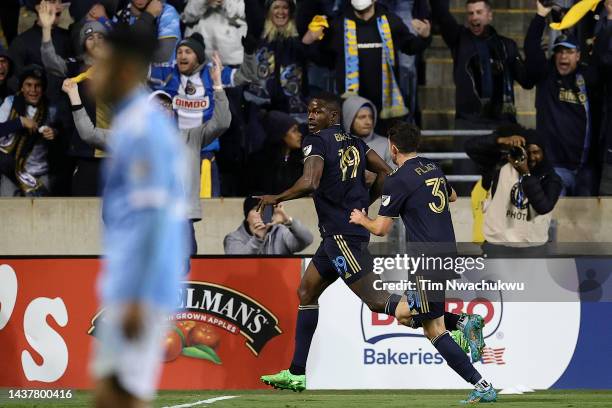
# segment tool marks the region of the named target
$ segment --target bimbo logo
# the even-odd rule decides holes
[[[365,304],[362,304],[361,311],[361,324],[363,340],[368,343],[373,344],[385,339],[397,337],[423,337],[421,330],[416,330],[399,324],[395,318],[387,315],[370,311]],[[451,313],[456,313],[479,314],[484,318],[485,324],[483,332],[485,339],[496,333],[501,324],[503,312],[503,302],[493,302],[484,298],[480,297],[466,301],[454,298],[447,298],[445,310]]]

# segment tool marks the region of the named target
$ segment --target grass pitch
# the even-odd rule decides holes
[[[344,390],[340,391],[332,390],[306,391],[300,394],[288,391],[262,390],[260,391],[162,391],[154,402],[153,407],[170,407],[178,405],[183,407],[242,408],[367,408],[375,407],[394,408],[416,407],[420,408],[461,406],[459,401],[466,397],[468,391],[446,390]],[[600,408],[612,407],[612,391],[574,390],[550,390],[518,395],[500,395],[497,404],[502,408],[521,407],[546,408],[551,407],[574,407],[579,408],[596,407]],[[83,391],[76,391],[72,400],[7,401],[4,397],[0,403],[1,407],[39,407],[43,408],[68,407],[83,407],[92,406],[91,393]],[[234,395],[236,398],[221,400],[215,398]]]

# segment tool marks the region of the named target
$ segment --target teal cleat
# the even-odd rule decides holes
[[[268,385],[269,385],[276,389],[284,389],[291,390],[295,392],[303,392],[306,388],[306,375],[297,375],[291,374],[289,370],[283,370],[276,374],[261,376],[261,381]]]
[[[492,385],[486,390],[481,392],[475,389],[471,391],[466,400],[462,400],[461,403],[465,404],[486,403],[492,403],[497,401],[497,394]]]
[[[462,314],[462,316],[466,316],[467,320],[464,325],[463,334],[469,343],[469,345],[472,362],[480,361],[485,344],[482,331],[484,324],[484,320],[482,316],[473,314],[473,315]]]

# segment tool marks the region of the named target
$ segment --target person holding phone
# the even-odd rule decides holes
[[[300,221],[288,215],[281,203],[273,207],[269,206],[261,213],[257,211],[259,199],[252,197],[247,197],[243,203],[244,219],[241,225],[234,231],[224,237],[224,250],[226,255],[290,255],[304,250],[313,240],[313,235]]]

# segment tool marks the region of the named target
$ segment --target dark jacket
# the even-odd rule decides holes
[[[42,29],[36,22],[32,27],[15,38],[9,49],[9,54],[13,62],[13,70],[14,76],[11,84],[16,86],[19,73],[23,67],[32,64],[43,66],[41,55]],[[73,52],[70,35],[68,31],[58,27],[54,27],[51,32],[51,36],[54,47],[58,55],[65,59],[73,56]],[[48,85],[46,94],[54,104],[61,95],[61,87],[63,79],[47,74]]]
[[[282,153],[280,145],[274,145],[266,144],[262,150],[254,154],[249,158],[247,166],[248,171],[247,173],[249,193],[266,192],[266,194],[277,194],[282,192],[290,187],[301,177],[303,170],[303,165],[302,161],[303,157],[301,150],[292,151],[286,159]]]
[[[531,172],[531,176],[522,178],[521,185],[529,203],[537,213],[543,215],[553,210],[558,200],[563,186],[560,178],[545,158]],[[497,142],[498,134],[469,138],[465,144],[465,151],[479,167],[482,177],[483,188],[491,191],[492,197],[495,193],[499,177],[500,168],[507,163],[506,154]]]
[[[553,166],[574,169],[592,164],[599,161],[593,156],[597,153],[599,121],[601,117],[601,107],[599,91],[602,86],[597,64],[580,64],[574,73],[564,76],[559,75],[552,58],[548,61],[540,44],[545,26],[545,19],[537,14],[530,24],[525,41],[526,63],[528,86],[536,85],[536,128],[542,136],[549,159]],[[587,116],[585,106],[579,101],[580,93],[577,79],[579,74],[584,78],[590,113],[591,132],[590,141],[586,137]],[[586,152],[586,160],[583,159],[583,153],[588,145],[590,145]]]
[[[488,26],[486,34],[480,37],[474,36],[468,28],[458,23],[449,10],[449,0],[431,1],[433,20],[439,25],[443,39],[451,51],[454,66],[453,73],[456,90],[455,94],[456,118],[463,119],[478,123],[497,122],[516,122],[516,110],[514,106],[514,92],[512,87],[515,81],[525,87],[525,69],[516,44],[513,40],[498,34],[492,26]],[[483,74],[484,70],[478,49],[487,50],[493,62],[491,66],[491,92],[490,97],[483,96]],[[504,95],[507,100],[504,105]]]
[[[356,21],[356,32],[358,44],[367,44],[378,45],[374,47],[359,48],[359,60],[360,82],[359,95],[371,101],[376,107],[379,112],[382,107],[382,56],[381,38],[377,25],[377,18],[383,15],[387,16],[392,36],[395,51],[394,76],[399,83],[399,69],[398,56],[400,51],[407,54],[416,54],[425,50],[431,42],[432,38],[422,38],[413,34],[399,17],[385,8],[375,4],[375,15],[368,21],[357,19],[352,8],[348,7],[343,14],[330,22],[330,27],[326,29],[324,39],[316,42],[310,47],[316,47],[317,63],[334,68],[336,73],[336,87],[339,95],[345,92],[344,18]],[[310,21],[317,11],[310,11],[310,18],[306,15],[309,10],[302,10],[306,14],[301,18]]]
[[[266,97],[270,97],[269,110],[278,110],[290,113],[306,113],[306,99],[308,86],[307,73],[307,68],[310,57],[309,53],[310,47],[305,46],[301,40],[302,36],[298,35],[294,37],[284,38],[277,38],[272,40],[262,39],[265,17],[265,10],[262,4],[257,0],[245,0],[245,11],[247,22],[249,26],[249,36],[259,39],[256,53],[257,69],[257,75],[260,81],[255,85],[265,87],[267,93]],[[273,69],[269,68],[272,63]]]

